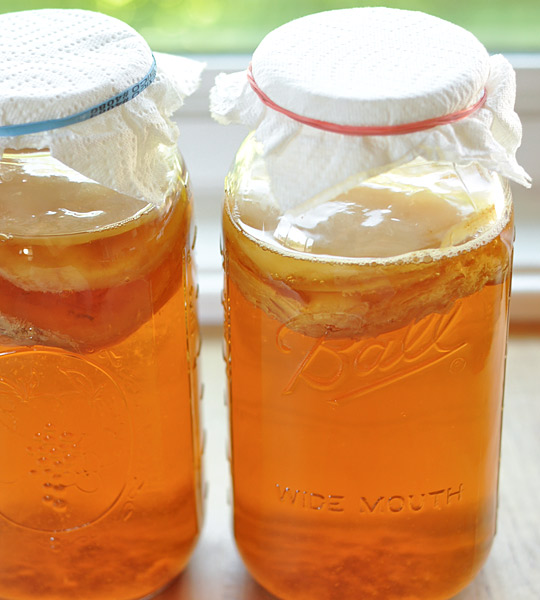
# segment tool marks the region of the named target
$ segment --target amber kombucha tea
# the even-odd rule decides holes
[[[225,299],[235,531],[238,547],[251,574],[276,597],[288,600],[449,599],[472,580],[486,558],[495,532],[503,383],[513,231],[510,202],[504,187],[495,176],[469,174],[479,187],[465,193],[453,168],[423,166],[389,172],[333,199],[276,219],[257,199],[241,197],[241,186],[231,186],[224,211],[225,266],[227,271]]]
[[[198,343],[191,258],[190,205],[182,164],[171,158],[171,172],[162,207],[109,190],[69,170],[45,153],[4,155],[1,163],[0,210],[0,598],[7,600],[133,600],[160,589],[185,566],[200,527],[200,446],[196,365]]]

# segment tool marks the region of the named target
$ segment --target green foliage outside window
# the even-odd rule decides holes
[[[44,2],[40,0],[0,0],[0,12],[44,8],[81,8],[103,12],[127,22],[145,37],[154,50],[184,53],[228,53],[251,52],[266,33],[283,23],[306,14],[332,9],[359,6],[374,6],[376,2],[364,2],[321,0],[72,0]],[[503,51],[540,51],[540,0],[397,0],[385,2],[385,6],[428,12],[471,30],[492,52]]]

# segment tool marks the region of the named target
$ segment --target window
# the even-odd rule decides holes
[[[433,0],[391,0],[382,2],[343,0],[90,0],[59,0],[46,3],[49,8],[82,8],[103,12],[127,22],[141,33],[155,50],[168,52],[211,53],[234,53],[251,52],[266,33],[285,22],[309,13],[332,9],[381,4],[390,7],[428,12],[469,29],[492,51],[517,52],[540,51],[540,36],[537,31],[540,20],[540,3],[536,0],[455,0],[448,2]],[[0,0],[0,12],[44,8],[42,0],[19,0],[15,6],[12,0]]]

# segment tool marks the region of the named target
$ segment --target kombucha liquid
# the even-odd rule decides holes
[[[0,186],[0,555],[0,598],[7,600],[125,600],[137,599],[161,588],[185,566],[199,532],[201,514],[200,481],[200,445],[196,364],[198,341],[191,257],[190,225],[191,207],[181,171],[176,172],[163,207],[157,208],[85,180],[44,154],[6,156],[2,159]]]
[[[406,186],[392,191],[390,199],[368,186],[341,199],[348,209],[332,218],[355,219],[353,203],[370,207],[348,240],[346,230],[334,239],[353,252],[365,232],[368,242],[358,252],[373,252],[373,240],[387,235],[387,246],[362,259],[333,257],[315,233],[311,239],[327,252],[313,255],[290,249],[301,238],[299,225],[289,236],[289,248],[269,239],[263,217],[254,217],[252,202],[243,216],[241,198],[228,196],[224,216],[226,284],[225,300],[235,531],[238,548],[253,577],[279,598],[290,600],[449,599],[474,578],[487,556],[495,532],[502,401],[513,230],[508,197],[496,218],[481,217],[490,224],[471,234],[444,200],[428,190],[408,196]],[[440,238],[465,236],[464,244],[434,251],[421,249],[423,235],[431,236],[440,224]],[[417,217],[413,232],[396,207],[423,201],[424,216]],[[296,222],[309,222],[311,213]]]

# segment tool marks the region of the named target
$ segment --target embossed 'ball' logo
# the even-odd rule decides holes
[[[0,515],[16,524],[30,529],[51,532],[64,531],[88,525],[105,515],[117,502],[125,486],[131,451],[131,431],[124,395],[112,378],[99,367],[73,354],[52,350],[24,350],[0,355]]]

